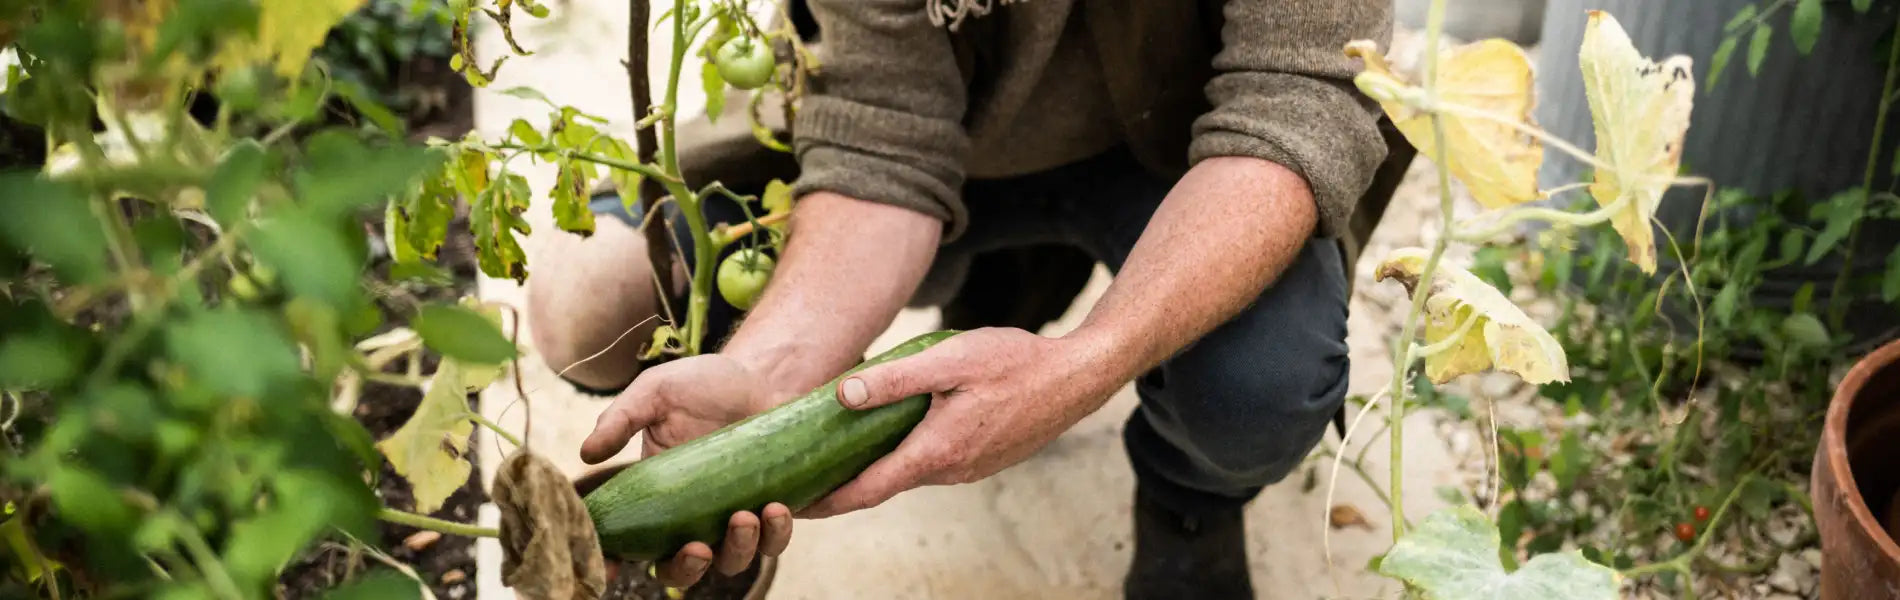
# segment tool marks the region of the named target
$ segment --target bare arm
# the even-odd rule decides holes
[[[852,198],[829,192],[820,192],[801,198],[795,210],[785,255],[761,301],[721,352],[737,360],[782,392],[809,391],[860,361],[865,348],[884,330],[917,288],[933,259],[943,228],[941,220],[914,210]]]
[[[1106,375],[1126,382],[1234,316],[1272,283],[1296,258],[1316,226],[1317,212],[1307,184],[1289,169],[1264,160],[1241,157],[1217,157],[1198,163],[1173,189],[1155,213],[1116,279],[1079,328],[1066,337],[1100,349],[1114,349],[1099,355],[1116,361]]]

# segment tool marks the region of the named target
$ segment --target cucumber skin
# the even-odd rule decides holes
[[[841,406],[835,396],[836,385],[848,375],[877,364],[914,354],[960,332],[947,330],[920,335],[866,361],[815,390],[789,402],[627,466],[584,498],[606,557],[619,560],[653,560],[671,557],[689,542],[702,541],[717,549],[733,512],[758,511],[771,502],[780,502],[797,512],[846,483],[878,459],[893,451],[929,409],[930,396],[921,394],[876,409],[852,410]]]

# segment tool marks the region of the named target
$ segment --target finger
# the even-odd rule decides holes
[[[730,576],[736,575],[744,571],[752,562],[759,543],[760,519],[752,513],[743,511],[734,514],[729,521],[727,533],[720,551],[715,558],[714,566],[720,573]]]
[[[624,448],[633,435],[653,424],[659,418],[658,397],[653,393],[655,384],[652,377],[658,373],[650,372],[638,379],[625,390],[599,415],[594,429],[582,443],[581,452],[583,460],[591,464],[610,459]]]
[[[702,578],[711,562],[713,555],[711,548],[703,542],[693,542],[686,545],[674,558],[659,565],[656,571],[657,578],[666,586],[677,588],[686,588],[696,583]]]
[[[926,436],[911,435],[902,442],[896,450],[875,462],[855,478],[802,511],[799,516],[807,518],[826,518],[876,506],[905,490],[916,487],[930,470],[929,453],[924,450]]]
[[[866,368],[842,380],[837,387],[837,399],[848,409],[867,409],[891,404],[912,396],[950,391],[957,387],[964,362],[955,347],[947,348],[940,345],[911,356]],[[955,339],[943,342],[951,345]]]
[[[767,505],[760,515],[763,520],[763,524],[760,542],[760,553],[765,556],[775,557],[783,553],[789,544],[793,527],[793,517],[789,508],[785,504],[775,502]]]

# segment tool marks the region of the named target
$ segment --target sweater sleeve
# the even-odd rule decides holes
[[[1344,235],[1353,210],[1387,151],[1377,126],[1378,108],[1351,83],[1361,66],[1342,51],[1354,39],[1373,39],[1385,46],[1390,41],[1391,9],[1390,0],[1225,0],[1222,48],[1214,58],[1215,75],[1205,89],[1213,108],[1195,121],[1189,155],[1190,164],[1215,156],[1246,156],[1271,161],[1300,174],[1307,182],[1317,202],[1321,235]]]
[[[824,39],[818,44],[819,68],[794,120],[794,151],[800,163],[800,176],[792,185],[795,196],[824,190],[855,198],[913,209],[945,221],[947,241],[960,234],[968,215],[959,197],[970,141],[962,122],[967,103],[965,87],[947,31],[931,24],[924,0],[810,0],[809,5]]]

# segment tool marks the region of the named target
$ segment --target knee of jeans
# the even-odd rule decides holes
[[[1284,354],[1268,357],[1233,354],[1214,360],[1176,362],[1165,374],[1173,413],[1176,442],[1193,455],[1195,460],[1224,479],[1255,485],[1269,484],[1285,476],[1318,442],[1344,400],[1347,383],[1347,359],[1343,351],[1336,354]]]

